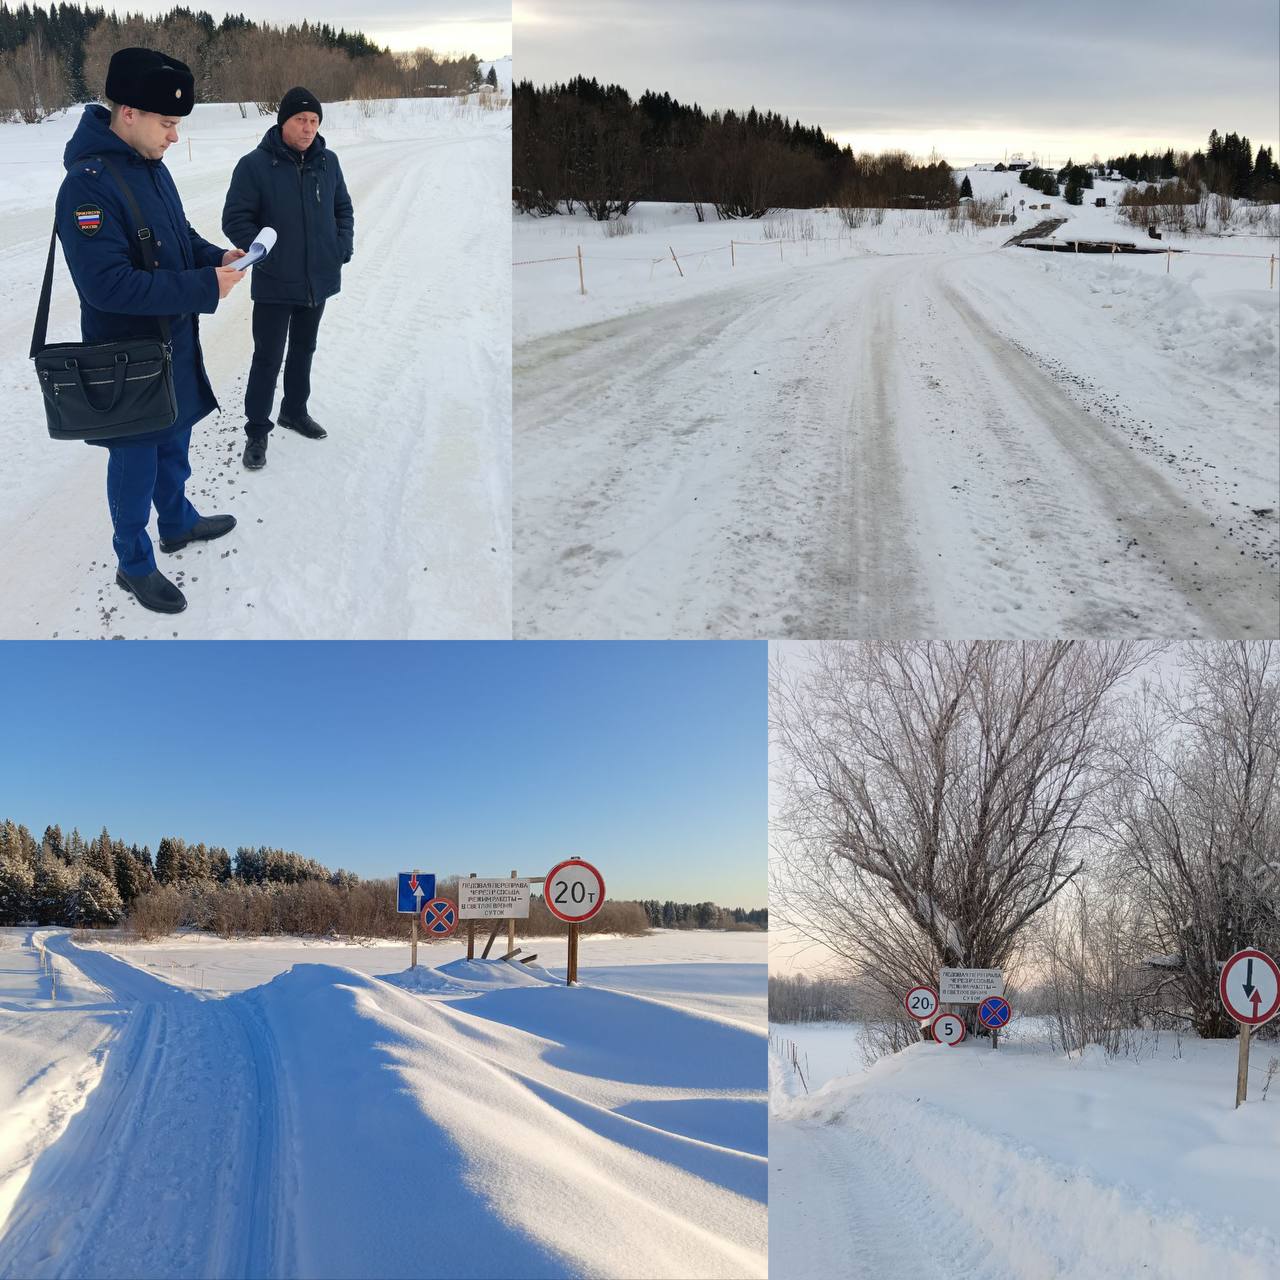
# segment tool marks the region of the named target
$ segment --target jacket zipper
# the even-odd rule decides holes
[[[297,163],[299,178],[300,203],[302,207],[304,258],[304,273],[306,277],[308,293],[308,306],[314,307],[314,295],[309,268],[309,252],[306,217],[304,158],[300,155]]]

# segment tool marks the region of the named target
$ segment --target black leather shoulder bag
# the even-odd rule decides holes
[[[53,439],[85,441],[118,439],[163,429],[178,420],[172,361],[171,331],[166,317],[157,317],[161,337],[139,337],[106,342],[46,344],[57,231],[55,220],[30,349],[43,397],[49,434]],[[104,156],[104,163],[123,194],[134,220],[136,243],[142,269],[155,271],[156,261],[152,233],[144,224],[136,199],[116,166]]]

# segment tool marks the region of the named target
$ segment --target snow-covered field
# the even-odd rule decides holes
[[[948,233],[943,214],[902,210],[850,232],[833,212],[784,212],[759,223],[696,223],[688,206],[640,206],[625,220],[637,230],[617,237],[584,217],[515,218],[514,259],[569,258],[514,269],[514,623],[517,636],[715,637],[1145,635],[1266,636],[1280,627],[1280,287],[1268,290],[1268,258],[1280,244],[1257,236],[1165,240],[1168,246],[1249,257],[1064,255],[1000,246],[1040,218],[1066,217],[1057,237],[1147,240],[1107,210],[1036,196],[1050,212],[1020,215],[1016,226]],[[1012,175],[969,171],[976,195],[1031,198]],[[579,297],[576,246],[582,243],[587,296]],[[1122,184],[1098,184],[1113,205]]]
[[[1127,1280],[1139,1274],[1157,1280],[1259,1280],[1274,1275],[1280,1242],[1280,1097],[1260,1098],[1267,1062],[1280,1048],[1257,1041],[1251,1060],[1250,1101],[1235,1111],[1236,1044],[1162,1036],[1139,1057],[1108,1061],[1095,1047],[1072,1059],[1053,1052],[1032,1019],[991,1050],[989,1043],[921,1044],[862,1069],[861,1053],[841,1050],[858,1042],[857,1026],[774,1025],[770,1066],[770,1276],[777,1280],[838,1275],[913,1280],[961,1276],[998,1280]],[[809,1094],[776,1049],[790,1039],[813,1066]]]
[[[327,106],[321,132],[342,163],[355,208],[356,254],[321,323],[310,410],[330,433],[322,443],[275,430],[263,473],[243,469],[243,396],[252,352],[250,287],[242,285],[201,324],[205,361],[222,410],[194,429],[189,496],[203,513],[233,513],[239,527],[224,540],[158,558],[159,567],[184,587],[190,607],[177,618],[149,614],[115,585],[102,449],[50,441],[27,353],[65,145],[81,114],[79,107],[39,125],[0,124],[0,450],[0,633],[6,637],[361,638],[492,637],[510,636],[510,274],[509,261],[510,111],[417,99]],[[198,105],[166,158],[194,228],[221,244],[221,208],[232,168],[274,121],[251,104]],[[57,260],[49,341],[79,339],[78,305],[61,256]]]
[[[583,938],[579,988],[563,987],[564,941],[539,940],[537,965],[467,962],[458,944],[421,948],[419,970],[408,972],[408,946],[181,938],[137,947],[106,939],[81,947],[63,930],[4,929],[0,945],[0,1276],[601,1276],[764,1276],[766,1268],[765,935],[660,933],[641,939]],[[56,995],[36,951],[42,938],[56,973]]]

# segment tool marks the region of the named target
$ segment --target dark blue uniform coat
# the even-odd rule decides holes
[[[162,537],[178,537],[200,518],[184,495],[190,472],[187,454],[192,426],[218,407],[202,360],[196,314],[214,312],[220,299],[215,269],[227,251],[204,240],[188,224],[174,182],[162,161],[146,159],[110,130],[109,111],[90,104],[64,152],[66,174],[57,199],[57,232],[80,300],[83,341],[93,342],[160,333],[155,317],[169,318],[178,415],[172,427],[106,444],[110,452],[106,484],[120,569],[132,576],[149,574],[156,566],[146,527],[154,503]],[[129,252],[136,226],[128,204],[102,160],[107,155],[121,172],[153,237],[158,270],[146,271]]]
[[[276,229],[278,240],[270,255],[252,269],[251,295],[255,302],[313,307],[340,291],[341,266],[350,260],[353,250],[353,209],[336,154],[327,149],[323,137],[317,134],[308,150],[299,154],[284,143],[278,125],[268,130],[256,149],[240,159],[234,171],[224,205],[221,228],[234,245],[247,251],[257,231],[266,225]]]
[[[80,298],[83,340],[90,343],[159,333],[154,317],[167,316],[172,332],[174,377],[179,416],[173,426],[162,431],[129,438],[120,445],[155,443],[186,430],[218,407],[201,356],[196,313],[213,313],[220,299],[214,268],[220,266],[225,250],[205,241],[188,224],[173,180],[162,160],[147,160],[109,129],[110,117],[105,107],[89,105],[64,151],[65,176],[56,202],[59,239]],[[141,268],[129,253],[135,225],[125,199],[101,160],[107,154],[124,176],[153,236],[158,268],[153,274]]]

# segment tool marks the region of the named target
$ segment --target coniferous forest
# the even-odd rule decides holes
[[[343,869],[334,871],[295,852],[261,846],[240,846],[232,856],[226,849],[165,835],[154,850],[112,837],[105,827],[87,841],[76,828],[66,835],[60,825],[48,825],[39,841],[24,824],[0,821],[0,925],[36,924],[90,928],[123,924],[139,936],[160,936],[180,928],[204,929],[225,936],[272,934],[372,937],[408,937],[411,917],[395,912],[395,879],[366,879]],[[724,909],[712,903],[610,900],[583,928],[583,932],[642,934],[647,928],[767,929],[767,910]],[[516,921],[520,936],[558,936],[568,931],[534,893],[529,920]],[[456,899],[457,876],[438,879],[437,892]]]
[[[481,78],[474,55],[438,55],[428,49],[394,53],[372,43],[362,34],[310,22],[278,26],[231,14],[216,22],[208,12],[177,7],[154,20],[131,14],[123,19],[103,8],[62,3],[45,9],[24,4],[14,8],[0,2],[0,118],[34,123],[71,104],[95,101],[102,92],[108,60],[115,49],[133,45],[158,48],[188,64],[195,75],[197,98],[203,102],[258,102],[274,111],[280,95],[294,84],[303,83],[323,101],[450,95],[474,89]]]
[[[954,206],[965,194],[946,161],[935,155],[923,161],[900,151],[856,154],[814,127],[768,111],[709,111],[648,90],[634,100],[625,88],[582,76],[542,88],[523,80],[514,89],[513,201],[519,211],[546,215],[582,210],[601,221],[624,216],[640,200],[691,204],[700,221],[710,208],[718,218],[759,218],[773,208],[938,208]],[[1280,167],[1266,146],[1254,155],[1248,138],[1213,130],[1204,150],[1126,156],[1023,173],[1022,181],[1047,194],[1066,193],[1071,203],[1079,203],[1095,172],[1113,171],[1134,182],[1180,181],[1187,189],[1267,202],[1280,201]]]
[[[636,201],[692,202],[700,220],[707,205],[721,218],[756,218],[775,207],[806,208],[838,204],[936,208],[954,204],[959,194],[948,164],[935,157],[921,163],[901,152],[857,157],[818,129],[770,112],[704,111],[700,106],[680,103],[667,93],[646,92],[634,101],[625,89],[580,76],[566,83],[539,88],[521,81],[513,92],[514,133],[513,164],[514,200],[520,210],[548,214],[573,211],[580,206],[600,221],[625,214]]]

